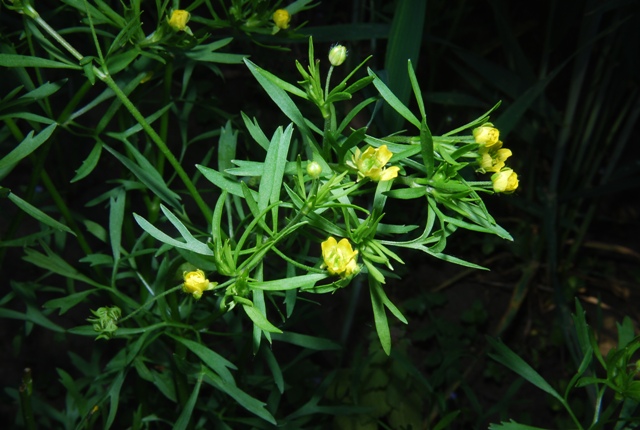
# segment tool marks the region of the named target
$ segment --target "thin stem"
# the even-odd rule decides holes
[[[151,304],[161,298],[178,290],[182,288],[182,284],[181,284],[162,293],[158,295],[153,297],[144,304],[137,309],[118,321],[119,324],[129,319],[139,312],[147,308],[147,306]]]
[[[120,101],[138,122],[160,150],[162,154],[174,168],[206,219],[207,223],[211,220],[212,214],[211,210],[204,201],[193,183],[178,161],[168,148],[165,142],[150,125],[141,113],[133,104],[108,73],[94,66],[93,73],[111,89],[112,89]],[[84,57],[56,31],[43,20],[31,5],[26,5],[23,11],[30,17],[66,49],[70,53],[77,59],[81,61]]]
[[[212,215],[212,211],[204,201],[193,183],[176,158],[162,139],[146,120],[137,108],[133,104],[126,95],[119,87],[110,75],[103,73],[96,68],[93,69],[96,74],[109,88],[113,90],[116,96],[138,122],[156,145],[161,152],[163,156],[167,159],[183,182],[207,221],[210,222]]]

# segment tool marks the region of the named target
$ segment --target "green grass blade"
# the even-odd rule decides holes
[[[408,60],[413,60],[414,64],[418,64],[420,49],[422,41],[427,1],[423,0],[398,0],[394,13],[385,58],[385,65],[390,89],[398,98],[402,104],[407,105],[409,101],[411,86],[405,67]],[[386,125],[393,131],[400,129],[402,125],[402,120],[393,114],[389,106],[384,106],[383,111],[383,117]]]
[[[565,402],[562,396],[537,372],[526,362],[503,343],[487,336],[487,340],[497,353],[490,353],[489,356],[513,371],[537,387],[554,397],[564,405]]]

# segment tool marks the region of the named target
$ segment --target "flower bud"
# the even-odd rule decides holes
[[[177,31],[183,31],[187,28],[187,24],[190,18],[190,13],[185,10],[173,10],[170,19],[169,17],[168,23],[170,27]]]
[[[184,281],[183,286],[183,291],[192,295],[196,300],[200,299],[204,291],[212,290],[217,284],[209,281],[205,276],[204,272],[198,269],[198,270],[183,273],[183,277]]]
[[[491,179],[493,183],[493,188],[495,192],[506,193],[511,193],[517,189],[519,184],[518,176],[512,169],[508,168],[503,170],[492,175]]]
[[[499,139],[499,130],[490,123],[486,123],[479,127],[478,127],[473,130],[473,135],[476,143],[489,147],[498,143]]]
[[[278,28],[283,30],[288,28],[291,17],[290,13],[285,9],[277,9],[273,14],[272,18],[275,24]]]
[[[322,172],[322,168],[319,163],[313,161],[308,163],[306,169],[307,173],[312,179],[316,179],[320,176]]]
[[[332,66],[339,66],[343,64],[348,54],[346,47],[342,45],[334,45],[331,49],[328,56],[330,62]]]

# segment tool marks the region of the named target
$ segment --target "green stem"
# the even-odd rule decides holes
[[[23,382],[19,388],[20,400],[20,406],[24,422],[24,425],[27,430],[36,430],[36,424],[31,403],[32,385],[32,378],[31,369],[25,367],[23,377]]]
[[[119,87],[110,75],[104,73],[100,70],[94,67],[94,72],[98,78],[104,82],[109,88],[113,90],[116,96],[138,122],[156,145],[161,152],[163,156],[167,159],[183,182],[207,221],[208,224],[212,217],[212,211],[204,201],[193,183],[179,162],[162,139],[146,120],[137,108],[133,104],[126,95]]]
[[[79,61],[80,61],[85,57],[81,54],[55,30],[49,26],[47,22],[41,18],[38,12],[34,9],[32,5],[25,5],[23,10],[25,14],[31,18],[39,25],[52,37],[59,43],[72,55]]]
[[[202,198],[189,177],[180,164],[180,163],[171,152],[165,142],[150,125],[141,113],[133,104],[108,73],[94,66],[93,69],[94,74],[112,90],[121,102],[138,122],[156,145],[162,154],[170,163],[180,177],[199,208],[205,217],[208,223],[211,219],[212,214],[211,210]],[[82,61],[84,57],[56,31],[43,20],[31,5],[24,6],[24,13],[30,17],[79,61]]]
[[[144,304],[137,309],[118,321],[119,324],[129,319],[139,312],[147,308],[147,306],[151,304],[161,298],[178,290],[182,288],[182,285],[179,285],[166,291],[158,295],[153,297]]]

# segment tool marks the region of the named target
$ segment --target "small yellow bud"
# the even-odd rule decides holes
[[[362,153],[357,147],[349,165],[358,169],[358,177],[367,177],[376,182],[389,180],[397,177],[400,169],[398,166],[391,166],[387,168],[384,167],[392,157],[393,153],[389,151],[386,145],[382,145],[378,148],[369,147]]]
[[[168,19],[168,23],[170,27],[177,31],[183,31],[187,28],[187,24],[190,18],[190,13],[185,10],[173,10],[170,18]]]
[[[272,18],[276,26],[280,29],[286,29],[289,27],[289,23],[291,19],[291,14],[285,9],[277,9],[273,14]]]
[[[209,281],[205,276],[204,271],[197,269],[199,270],[187,272],[183,272],[183,277],[184,281],[183,286],[183,291],[192,295],[196,300],[200,299],[204,291],[212,290],[217,284]]]
[[[477,143],[488,147],[496,144],[499,140],[499,130],[490,123],[485,123],[485,125],[478,127],[473,130],[473,135],[476,142]]]
[[[316,179],[320,176],[322,172],[322,168],[319,163],[313,161],[308,163],[306,169],[307,173],[312,179]]]
[[[353,249],[350,242],[345,238],[341,239],[338,243],[334,237],[329,237],[327,240],[321,243],[322,254],[324,263],[321,267],[326,267],[330,274],[334,275],[338,275],[344,278],[348,277],[355,273],[358,269],[357,260],[358,251]]]
[[[495,192],[506,193],[511,193],[517,189],[519,184],[518,176],[512,169],[508,168],[493,174],[491,178],[493,184],[493,188]]]
[[[330,62],[332,66],[339,66],[343,64],[348,54],[346,47],[342,45],[334,45],[331,49],[328,56]]]

